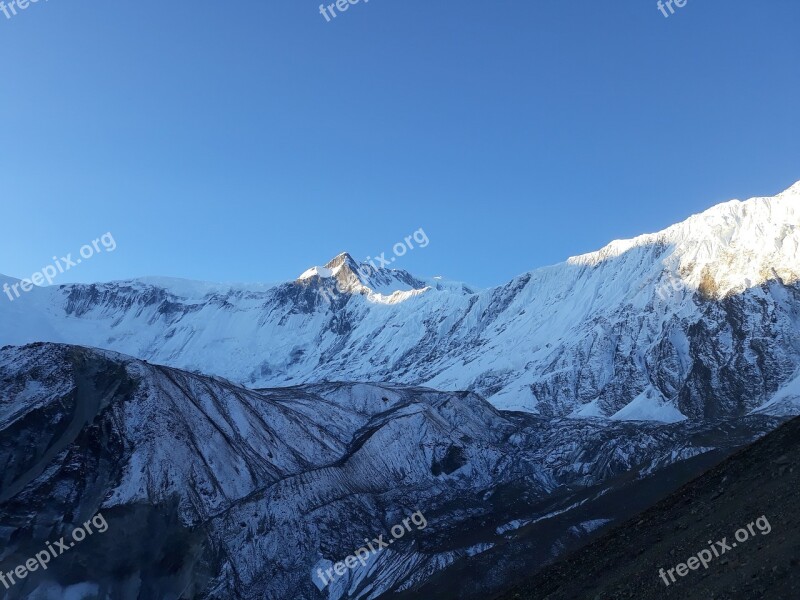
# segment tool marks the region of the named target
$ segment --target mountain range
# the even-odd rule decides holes
[[[800,381],[800,337],[798,333],[798,279],[800,275],[800,182],[776,197],[727,202],[660,232],[610,244],[603,249],[524,274],[503,285],[481,291],[465,284],[419,278],[399,269],[377,269],[344,253],[292,281],[276,285],[220,285],[153,278],[108,283],[40,288],[13,302],[0,302],[0,344],[22,344],[41,341],[77,344],[116,351],[151,362],[224,377],[252,389],[325,381],[385,382],[478,392],[497,408],[526,411],[545,416],[591,416],[668,422],[709,417],[736,416],[759,410],[776,414],[794,412]]]
[[[726,202],[661,232],[612,243],[600,250],[522,275],[489,290],[357,262],[346,252],[280,285],[211,284],[158,278],[37,288],[12,302],[0,298],[0,569],[6,572],[101,511],[110,528],[0,594],[0,598],[134,600],[196,598],[293,600],[487,598],[661,499],[800,411],[800,183],[775,197]],[[324,585],[317,576],[417,510],[428,524]]]

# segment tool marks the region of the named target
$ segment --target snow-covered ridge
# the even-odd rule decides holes
[[[574,415],[670,421],[743,414],[769,402],[800,367],[800,292],[797,284],[800,267],[800,182],[776,197],[726,202],[663,231],[609,244],[604,249],[524,274],[501,286],[480,291],[461,284],[419,279],[400,269],[379,269],[354,261],[346,252],[292,281],[273,286],[210,286],[152,279],[38,289],[12,304],[0,302],[0,345],[45,341],[63,342],[110,349],[154,362],[222,376],[253,388],[338,380],[424,384],[438,389],[479,391],[498,407],[552,415]]]
[[[211,295],[222,295],[236,292],[261,293],[273,288],[280,283],[242,283],[238,282],[228,283],[216,283],[168,277],[150,276],[135,279],[109,282],[110,285],[126,286],[137,286],[143,289],[148,287],[168,290],[170,294],[187,299],[200,300]]]
[[[570,258],[567,262],[574,265],[593,265],[620,256],[637,248],[662,247],[668,251],[665,262],[685,284],[698,289],[703,278],[711,278],[719,295],[723,296],[757,286],[777,277],[788,283],[796,282],[800,276],[800,186],[800,182],[774,197],[759,197],[744,201],[734,200],[720,204],[660,232],[642,235],[632,239],[614,241],[599,251]]]

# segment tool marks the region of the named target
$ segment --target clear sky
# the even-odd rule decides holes
[[[421,276],[440,275],[484,286],[502,283],[520,273],[601,247],[610,240],[658,230],[725,199],[774,194],[800,179],[800,3],[796,0],[691,0],[666,19],[651,0],[461,0],[363,0],[328,23],[319,12],[319,0],[78,2],[71,0],[42,0],[7,20],[0,12],[0,259],[0,273],[22,278],[110,230],[118,249],[85,262],[58,281],[91,281],[158,275],[217,281],[272,281],[290,279],[346,249],[359,259],[385,251],[420,227],[431,242],[395,263]]]

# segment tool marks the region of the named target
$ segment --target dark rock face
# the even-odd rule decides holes
[[[535,527],[538,540],[529,560],[508,562],[501,571],[511,576],[531,569],[592,532],[596,523],[613,523],[631,510],[623,501],[633,484],[641,502],[658,497],[681,483],[692,469],[656,479],[651,474],[690,463],[707,464],[777,425],[770,417],[703,423],[656,424],[554,419],[498,411],[473,392],[449,393],[400,386],[334,383],[255,391],[222,380],[148,364],[112,353],[67,346],[41,344],[0,350],[0,459],[3,475],[0,497],[0,569],[9,570],[100,511],[110,526],[9,590],[9,599],[26,598],[47,588],[65,596],[71,586],[89,586],[97,597],[118,600],[157,598],[363,598],[395,591],[426,599],[424,584],[434,585],[445,567],[467,565],[484,590],[495,590],[498,583],[480,557],[510,545],[530,543],[526,532]],[[330,596],[322,596],[313,579],[316,569],[334,564],[419,509],[429,523],[333,583]]]
[[[497,600],[570,600],[586,598],[616,599],[633,598],[644,600],[698,598],[754,598],[773,599],[796,598],[800,593],[800,566],[797,559],[800,549],[800,468],[800,419],[794,419],[681,488],[667,498],[583,548],[537,574],[501,596]],[[659,570],[667,571],[709,547],[709,541],[718,542],[724,540],[731,547],[718,557],[712,556],[707,567],[661,578]],[[754,535],[736,537],[737,531],[752,525]],[[715,544],[718,553],[724,548]]]

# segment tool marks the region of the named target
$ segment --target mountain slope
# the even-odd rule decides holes
[[[641,600],[699,598],[735,598],[784,599],[800,597],[800,499],[797,494],[800,484],[800,419],[794,419],[685,486],[666,499],[579,551],[539,573],[497,600],[567,600],[635,598]],[[724,537],[731,547],[718,557],[712,557],[707,569],[690,570],[682,578],[673,573],[674,582],[666,575],[667,586],[658,571],[673,568]],[[737,531],[762,518],[761,527],[753,526],[756,535],[736,538]],[[720,552],[724,546],[714,545]]]
[[[99,511],[109,523],[109,533],[88,538],[77,548],[9,590],[8,599],[66,597],[76,585],[106,600],[168,597],[314,600],[365,599],[396,591],[411,593],[448,565],[464,563],[497,545],[508,544],[537,522],[539,549],[524,570],[540,565],[555,544],[585,536],[572,528],[591,521],[613,522],[628,515],[627,503],[606,502],[640,480],[659,484],[641,499],[677,487],[686,477],[651,477],[688,460],[714,461],[776,426],[775,418],[754,416],[739,420],[665,425],[577,419],[551,419],[498,411],[476,395],[387,385],[325,384],[254,392],[225,381],[149,364],[114,353],[69,346],[38,344],[22,348],[6,347],[0,351],[0,567],[7,572]],[[321,593],[315,580],[317,569],[326,569],[419,509],[429,525],[339,578]]]
[[[0,343],[20,344],[37,341],[67,342],[114,350],[162,364],[220,375],[252,388],[331,380],[385,382],[477,391],[498,407],[524,410],[547,416],[572,415],[673,421],[743,415],[770,403],[773,413],[798,413],[798,396],[789,385],[800,373],[800,182],[779,196],[724,203],[659,233],[613,243],[602,250],[527,273],[500,287],[477,291],[463,285],[421,280],[405,272],[358,265],[346,253],[303,274],[298,280],[263,289],[252,286],[198,286],[146,280],[38,289],[12,303],[0,302]]]

